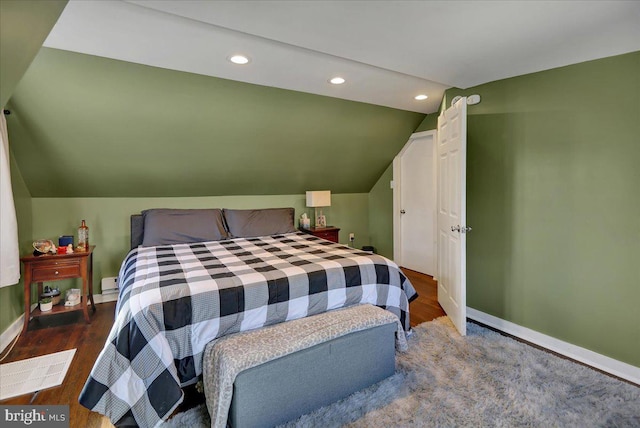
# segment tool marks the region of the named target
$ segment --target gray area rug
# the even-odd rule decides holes
[[[462,426],[485,427],[640,427],[640,387],[604,375],[596,371],[529,346],[472,323],[467,324],[467,337],[459,337],[447,317],[442,318],[416,326],[409,340],[409,353],[397,355],[397,369],[395,375],[375,385],[289,423],[285,427],[455,427]],[[208,427],[210,423],[205,405],[203,405],[174,416],[165,426]]]

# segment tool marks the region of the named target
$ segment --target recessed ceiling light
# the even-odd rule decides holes
[[[345,83],[345,79],[341,77],[335,77],[329,80],[329,82],[333,84],[337,85]]]
[[[428,98],[428,96],[424,94],[421,94],[414,97],[417,100],[424,100]]]
[[[234,55],[229,58],[229,62],[230,61],[236,64],[240,64],[241,65],[246,64],[249,62],[249,58],[245,56],[241,55]]]

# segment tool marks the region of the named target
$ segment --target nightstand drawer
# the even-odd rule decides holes
[[[32,280],[37,282],[54,280],[58,278],[73,278],[81,276],[80,264],[60,264],[59,266],[35,267],[32,272]]]
[[[314,235],[320,238],[328,240],[335,242],[338,242],[338,232],[336,231],[330,231],[328,232],[316,232]]]
[[[300,228],[300,230],[306,233],[311,234],[317,237],[337,243],[339,242],[339,228],[331,226],[324,228],[318,228],[312,227],[308,229]]]

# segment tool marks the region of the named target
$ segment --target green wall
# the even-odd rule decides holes
[[[391,189],[390,184],[393,179],[393,165],[391,163],[373,187],[369,193],[368,205],[370,238],[371,245],[375,247],[377,253],[389,258],[393,260],[393,189]]]
[[[67,3],[67,0],[1,0],[0,5],[0,108],[4,107],[39,50]],[[13,144],[10,144],[10,160],[11,178],[18,225],[18,235],[22,255],[30,252],[32,240],[32,218],[31,195],[16,161],[13,151]],[[0,288],[0,333],[4,332],[24,311],[24,288],[22,278],[17,285]],[[10,142],[13,133],[9,130]],[[11,123],[11,115],[6,120]]]
[[[423,118],[424,114],[334,98],[165,69],[53,49],[42,48],[15,90],[9,104],[13,113],[8,119],[15,156],[33,197],[162,197],[297,194],[314,189],[326,189],[336,193],[367,193]],[[53,179],[43,180],[43,170]]]
[[[3,43],[29,34],[14,24],[20,23],[27,29],[45,11],[3,1],[2,76],[15,75],[15,79],[2,81],[2,97],[12,95],[7,107],[13,111],[7,119],[11,143],[14,187],[23,254],[29,253],[31,240],[42,238],[56,239],[61,234],[74,234],[81,218],[90,224],[92,242],[96,243],[94,288],[97,293],[102,276],[115,276],[128,247],[128,215],[153,206],[254,208],[258,207],[295,206],[298,215],[305,210],[303,191],[318,188],[332,190],[333,206],[325,210],[329,222],[341,228],[340,242],[348,243],[348,233],[354,232],[357,246],[370,245],[368,192],[425,115],[367,104],[152,67],[47,48],[16,49]],[[22,313],[22,284],[0,290],[0,332]],[[9,3],[13,11],[21,10],[24,16],[12,14],[12,25],[4,25]],[[22,68],[13,67],[29,49],[31,56]],[[63,290],[78,281],[58,282]],[[44,39],[50,28],[41,31],[32,27]],[[59,5],[61,12],[65,2],[51,2]]]
[[[296,211],[296,221],[303,212],[311,213],[310,209],[305,207],[305,195],[263,195],[257,196],[188,197],[182,198],[33,198],[33,239],[57,239],[59,235],[72,234],[77,237],[77,229],[82,219],[86,220],[90,230],[90,242],[96,246],[94,257],[94,292],[100,292],[100,280],[104,277],[117,276],[120,264],[128,252],[130,235],[129,216],[144,209],[165,207],[172,208],[249,208],[294,207]],[[368,194],[332,194],[332,206],[324,209],[328,222],[340,228],[340,242],[347,244],[349,231],[355,233],[359,243],[366,246],[369,242],[368,213]],[[73,280],[57,283],[62,290],[73,286]]]
[[[32,252],[31,242],[36,239],[51,239],[56,241],[58,236],[71,233],[77,238],[77,228],[83,218],[90,227],[90,241],[96,248],[94,255],[94,293],[100,293],[100,282],[103,277],[117,276],[120,264],[129,250],[129,216],[144,209],[164,207],[175,208],[208,208],[212,207],[246,209],[250,208],[295,207],[296,223],[302,213],[312,214],[312,209],[305,207],[305,195],[271,195],[169,198],[32,198],[12,158],[12,179],[19,229],[19,236],[22,255]],[[357,245],[369,245],[368,205],[369,198],[367,193],[355,194],[332,194],[332,206],[323,210],[329,223],[341,228],[339,236],[341,243],[347,244],[349,232],[355,233]],[[22,279],[18,285],[0,288],[0,334],[23,313],[23,284]],[[79,285],[79,279],[53,282],[62,290]]]
[[[640,52],[628,54],[498,81],[465,90],[448,90],[446,96],[480,94],[482,103],[468,108],[467,214],[474,231],[468,235],[467,266],[467,301],[469,306],[520,325],[631,364],[640,365],[640,190]]]
[[[494,82],[465,90],[451,89],[446,92],[443,105],[457,95],[481,94],[482,103],[468,108],[467,222],[474,228],[467,241],[467,300],[468,306],[531,329],[640,367],[640,191],[640,53],[636,52]],[[369,194],[371,242],[391,256],[393,251],[392,192],[386,190],[392,174],[388,168]],[[415,132],[432,129],[429,114]]]
[[[427,115],[420,124],[415,130],[414,133],[425,131],[433,130],[437,129],[437,121],[439,113],[435,112]]]
[[[298,216],[304,208],[303,190],[329,187],[334,193],[332,207],[326,212],[329,222],[341,228],[341,242],[354,231],[357,246],[372,244],[382,253],[392,254],[392,203],[388,186],[391,160],[413,133],[434,128],[437,114],[426,116],[363,104],[166,70],[43,48],[23,79],[19,78],[39,46],[30,39],[32,26],[7,26],[8,7],[27,7],[32,24],[35,10],[48,6],[46,25],[37,24],[33,37],[44,38],[66,2],[18,2],[2,0],[1,102],[14,93],[9,106],[15,112],[8,118],[12,156],[12,172],[21,246],[27,253],[31,240],[74,233],[81,218],[88,220],[93,243],[97,244],[95,291],[102,276],[114,276],[128,248],[128,215],[146,208],[162,206],[250,208],[294,205]],[[640,143],[640,52],[502,80],[464,90],[448,90],[442,104],[455,95],[481,94],[483,102],[468,109],[468,221],[475,229],[468,239],[468,303],[471,307],[616,359],[640,366],[640,203]],[[22,285],[0,288],[0,332],[22,313]],[[4,43],[20,43],[19,37],[27,37],[24,51]],[[273,192],[283,196],[197,196],[210,195],[262,195]]]
[[[104,276],[115,276],[128,247],[128,218],[131,213],[155,206],[190,206],[243,208],[294,206],[299,215],[304,209],[304,190],[323,188],[333,191],[333,205],[325,211],[329,222],[341,228],[340,241],[346,243],[350,232],[356,233],[356,245],[369,245],[368,192],[425,115],[379,106],[164,69],[40,47],[67,1],[0,1],[1,26],[0,98],[13,112],[7,119],[11,144],[12,173],[22,253],[30,253],[32,240],[74,233],[81,218],[90,222],[92,242],[98,245],[95,255],[95,292],[99,291],[99,280]],[[0,290],[0,331],[4,331],[23,311],[23,287],[21,283]],[[77,281],[59,282],[63,289]]]
[[[15,88],[41,47],[67,3],[67,0],[1,0],[0,5],[0,107],[3,107],[10,98]]]

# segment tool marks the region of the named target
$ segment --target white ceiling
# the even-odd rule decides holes
[[[44,46],[165,68],[364,102],[417,112],[432,113],[438,109],[444,90],[452,86],[465,88],[492,81],[566,65],[640,50],[640,1],[269,1],[109,0],[79,1],[71,0],[47,39]],[[251,58],[249,65],[239,66],[226,61],[229,55],[243,53]],[[338,86],[326,82],[338,74],[348,82]],[[412,98],[421,92],[430,96],[424,102]]]

